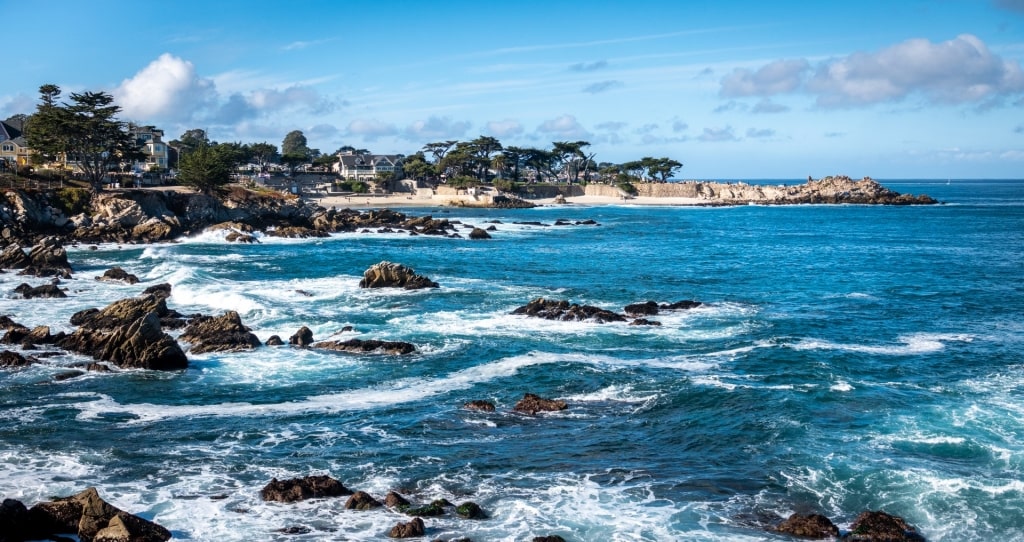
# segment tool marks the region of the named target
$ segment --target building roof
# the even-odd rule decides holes
[[[16,121],[9,122],[7,121],[0,121],[0,141],[11,140],[22,137],[23,123]]]

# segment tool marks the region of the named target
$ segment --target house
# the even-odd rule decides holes
[[[338,152],[338,162],[332,165],[332,169],[341,177],[345,179],[364,180],[372,180],[377,178],[379,174],[386,173],[394,177],[401,177],[402,171],[401,163],[403,158],[399,155],[385,155],[357,154],[351,151]]]
[[[10,119],[6,121],[0,121],[0,159],[3,163],[0,169],[14,169],[23,167],[29,164],[31,151],[23,134],[24,122],[20,120]]]
[[[164,134],[163,130],[158,129],[153,126],[138,126],[133,124],[128,127],[129,134],[136,140],[142,152],[146,154],[145,160],[134,163],[132,169],[136,172],[148,172],[155,168],[167,171],[169,163],[169,149],[167,144],[162,141]]]

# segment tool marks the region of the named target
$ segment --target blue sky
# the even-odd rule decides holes
[[[190,128],[204,128],[213,140],[280,143],[287,132],[302,129],[311,146],[327,153],[347,144],[381,153],[413,153],[429,142],[492,135],[507,145],[549,147],[552,141],[588,140],[597,160],[619,162],[647,156],[667,156],[685,163],[679,177],[707,179],[800,178],[833,174],[887,178],[1023,178],[1024,167],[1024,0],[777,1],[483,2],[403,2],[315,1],[35,2],[0,0],[8,46],[0,83],[0,118],[34,111],[40,84],[57,83],[65,92],[106,90],[116,96],[124,119],[159,126],[171,140]]]

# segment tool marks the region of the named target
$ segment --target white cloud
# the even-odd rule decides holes
[[[743,112],[747,110],[748,106],[744,103],[733,100],[731,100],[713,109],[713,112],[716,113],[733,112],[731,111]]]
[[[718,142],[737,141],[738,139],[735,135],[731,126],[727,126],[723,128],[704,128],[702,134],[696,138],[699,140],[706,142]]]
[[[721,96],[730,97],[763,96],[795,91],[800,87],[805,73],[810,70],[810,65],[806,59],[791,59],[774,61],[755,71],[738,68],[722,79],[720,92]]]
[[[538,131],[560,139],[589,139],[591,136],[576,119],[573,115],[566,114],[544,122],[537,128]]]
[[[926,39],[911,39],[872,53],[859,52],[840,58],[826,61],[813,68],[806,59],[777,60],[755,71],[738,68],[721,80],[720,93],[723,97],[769,96],[802,91],[816,96],[818,105],[824,107],[856,107],[903,100],[918,94],[932,104],[953,104],[976,103],[989,108],[1001,105],[1002,99],[1024,93],[1024,73],[1019,62],[1003,59],[989,50],[985,43],[973,35],[964,34],[946,42],[934,43]]]
[[[759,129],[751,128],[746,131],[746,136],[750,138],[767,138],[772,137],[776,134],[775,130],[769,129]]]
[[[819,67],[807,85],[809,91],[818,95],[818,104],[825,106],[853,106],[900,100],[915,92],[920,92],[932,102],[953,104],[984,101],[999,96],[1024,92],[1024,74],[1019,63],[1004,60],[991,52],[981,40],[972,35],[965,34],[947,42],[933,43],[924,39],[914,39],[892,46],[877,53],[857,53]]]
[[[113,93],[124,117],[147,121],[171,117],[184,120],[191,118],[196,112],[202,110],[215,96],[215,90],[212,81],[199,76],[192,63],[167,53],[164,53],[132,77],[123,81]]]
[[[24,114],[29,115],[35,112],[36,108],[36,100],[23,93],[19,93],[12,96],[0,96],[0,119],[5,119],[17,114]]]
[[[623,81],[613,80],[602,81],[593,83],[584,87],[581,91],[585,92],[595,94],[607,91],[624,85]]]
[[[425,120],[420,120],[413,123],[406,128],[404,132],[404,137],[415,142],[424,143],[431,141],[438,140],[457,139],[461,137],[467,132],[471,125],[468,121],[453,121],[448,117],[440,117],[432,116]]]
[[[399,131],[394,125],[382,122],[375,119],[356,119],[349,123],[347,130],[349,135],[359,136],[368,141],[373,141],[381,137],[397,135]]]
[[[492,136],[500,138],[503,137],[515,136],[523,133],[524,129],[520,122],[510,119],[499,121],[491,121],[487,123],[485,131]]]
[[[790,110],[790,108],[784,105],[776,103],[768,99],[763,99],[756,104],[755,104],[751,111],[756,114],[770,114],[786,112]]]

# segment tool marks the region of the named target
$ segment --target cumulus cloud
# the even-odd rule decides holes
[[[750,138],[767,138],[772,137],[776,134],[775,130],[769,129],[759,129],[751,128],[746,131],[746,136]]]
[[[704,128],[702,134],[696,138],[704,142],[718,142],[737,141],[738,139],[735,135],[731,126],[727,126],[723,128]]]
[[[1003,59],[989,50],[985,43],[973,35],[964,34],[946,42],[935,43],[925,39],[911,39],[872,53],[859,52],[840,58],[826,61],[813,68],[805,59],[779,60],[768,64],[757,70],[736,69],[721,80],[720,95],[727,97],[769,96],[800,91],[816,96],[817,105],[824,107],[856,107],[903,100],[918,94],[932,104],[953,104],[980,103],[989,106],[1001,104],[1004,98],[1024,93],[1024,73],[1019,62]]]
[[[770,114],[786,112],[790,110],[790,108],[784,105],[776,103],[768,99],[763,99],[754,106],[751,111],[756,114]]]
[[[607,91],[624,85],[623,81],[613,80],[602,81],[593,83],[584,87],[581,91],[594,94]]]
[[[1004,60],[991,52],[982,41],[974,36],[966,34],[945,42],[933,43],[924,39],[909,40],[873,54],[857,53],[819,67],[807,85],[808,90],[818,95],[818,104],[826,106],[853,106],[900,100],[915,92],[920,92],[933,102],[954,104],[981,101],[1003,95],[1024,92],[1024,72],[1019,63]]]
[[[602,69],[608,66],[608,63],[605,59],[590,63],[579,63],[569,66],[569,71],[576,72],[590,72]]]
[[[672,126],[672,132],[679,133],[685,131],[689,128],[688,124],[680,120],[674,120]]]
[[[338,135],[340,131],[337,127],[331,124],[321,123],[322,124],[317,124],[305,131],[305,135],[309,138],[310,141],[328,139]]]
[[[164,53],[132,77],[123,81],[113,94],[125,117],[136,119],[146,119],[161,118],[171,115],[189,118],[196,112],[206,107],[215,97],[216,93],[212,81],[199,76],[192,63],[167,53]]]
[[[347,129],[348,135],[358,136],[368,141],[374,141],[379,138],[396,135],[399,133],[398,129],[393,125],[373,119],[357,119],[350,122]]]
[[[573,115],[568,114],[543,122],[537,129],[538,131],[560,139],[589,139],[590,135],[582,126]]]
[[[432,116],[425,120],[419,120],[406,127],[403,134],[407,139],[418,142],[453,139],[457,139],[463,136],[472,125],[466,121],[454,121],[447,117],[438,117]]]
[[[522,124],[517,121],[510,119],[499,121],[491,121],[486,124],[486,132],[497,138],[519,135],[524,131]]]

